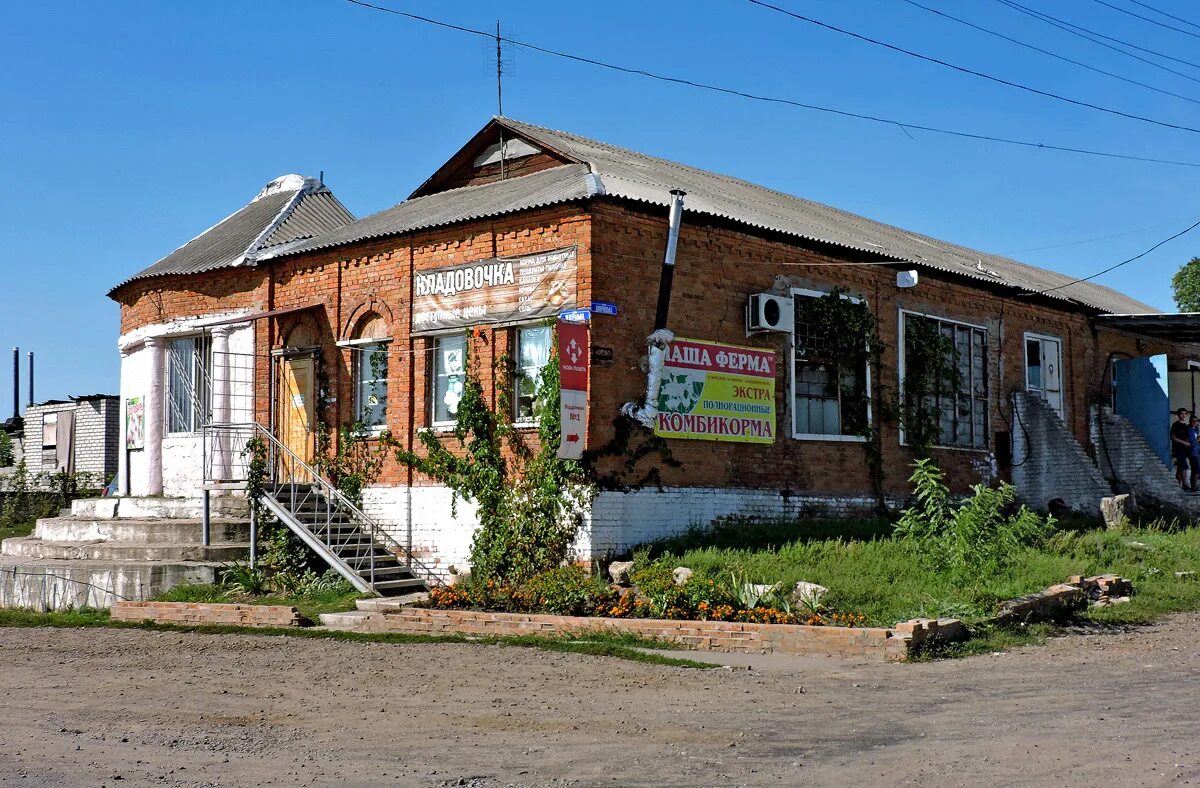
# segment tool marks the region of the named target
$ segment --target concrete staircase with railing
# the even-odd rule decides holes
[[[0,543],[0,607],[30,608],[42,611],[89,607],[106,609],[118,600],[145,601],[179,584],[214,583],[224,563],[249,557],[248,503],[242,498],[223,497],[213,500],[210,511],[210,542],[204,545],[201,500],[177,498],[111,498],[74,501],[68,515],[39,519],[31,536],[9,538]]]
[[[389,596],[425,590],[426,583],[412,565],[375,537],[362,518],[357,517],[353,507],[342,506],[325,495],[322,483],[270,485],[259,500],[277,517],[359,590]]]

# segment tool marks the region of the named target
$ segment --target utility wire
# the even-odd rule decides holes
[[[1119,12],[1169,30],[1196,38],[1200,38],[1200,34],[1173,26],[1128,10],[1115,5],[1104,0],[1093,0],[1094,2]]]
[[[976,24],[912,0],[900,0],[907,4],[989,35],[996,37],[1022,47],[1103,75],[1159,93],[1194,103],[1200,105],[1200,100],[1113,73],[1008,36],[1004,34]]]
[[[1191,221],[1190,217],[1145,227],[1136,228],[1124,231],[1101,236],[1042,246],[1001,252],[1004,256],[1082,245],[1164,228],[1177,225],[1183,221]]]
[[[1178,21],[1195,28],[1200,29],[1200,25],[1185,19],[1181,17],[1175,16],[1138,0],[1129,0],[1139,6],[1165,17]]]
[[[835,26],[788,10],[763,0],[747,0],[752,4],[766,8],[801,21],[915,58],[949,68],[953,70],[1054,100],[1154,125],[1200,134],[1200,129],[1176,124],[1099,105],[1065,96],[961,66]]]
[[[1185,60],[1139,46],[1124,40],[1112,37],[1091,29],[1082,27],[1058,18],[1030,8],[1012,0],[997,0],[1000,4],[1058,27],[1063,26],[1084,33],[1131,48],[1138,51],[1195,68],[1200,68],[1200,63]]]
[[[544,54],[623,73],[761,102],[785,105],[855,119],[897,127],[903,130],[916,130],[967,139],[1098,157],[1193,168],[1200,168],[1200,162],[1161,159],[1043,143],[936,127],[816,105],[785,98],[755,94],[735,89],[613,64],[561,51],[546,48],[501,35],[502,42]],[[361,0],[344,0],[350,4],[494,40],[495,33],[470,28],[382,6]]]
[[[1200,226],[1200,219],[1187,228],[1160,241],[1144,251],[1136,255],[1086,277],[1073,280],[1064,284],[1030,293],[1022,293],[1017,297],[1028,297],[1053,292],[1077,284],[1089,281],[1114,270],[1144,257],[1165,244],[1184,235]]]

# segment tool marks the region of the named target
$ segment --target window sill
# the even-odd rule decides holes
[[[943,451],[966,452],[989,454],[993,451],[990,446],[978,447],[938,445],[934,445],[929,448],[933,451]],[[900,446],[907,448],[911,448],[907,442],[901,441]]]
[[[795,433],[791,436],[793,440],[806,441],[831,442],[840,442],[863,443],[867,442],[866,436],[851,435],[819,434]]]

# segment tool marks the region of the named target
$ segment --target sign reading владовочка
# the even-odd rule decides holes
[[[412,334],[420,334],[479,325],[509,325],[555,316],[560,312],[576,305],[576,248],[569,248],[519,257],[495,258],[413,272],[412,295]]]
[[[660,385],[655,432],[660,437],[752,443],[774,443],[776,430],[775,384],[776,374],[776,356],[773,351],[692,339],[677,338],[669,345]]]

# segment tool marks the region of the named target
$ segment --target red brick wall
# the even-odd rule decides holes
[[[335,341],[349,338],[362,315],[377,312],[390,327],[388,428],[404,447],[416,446],[416,432],[429,423],[429,365],[433,340],[409,336],[411,271],[491,257],[521,255],[574,245],[578,247],[578,301],[585,306],[594,298],[617,302],[618,317],[595,316],[591,342],[614,349],[613,366],[593,369],[588,446],[594,449],[610,439],[620,404],[642,396],[645,376],[639,365],[653,321],[666,228],[666,211],[613,200],[596,200],[589,204],[561,205],[371,241],[279,260],[257,268],[232,269],[131,283],[119,291],[122,333],[148,324],[239,308],[262,310],[319,305],[315,311],[257,323],[259,421],[270,422],[268,348],[279,348],[290,330],[305,322],[320,339],[329,406],[324,417],[335,425],[352,420],[351,352],[335,346]],[[745,337],[743,309],[749,293],[772,290],[781,276],[792,286],[823,290],[838,285],[866,298],[878,318],[884,345],[881,385],[896,391],[898,310],[909,309],[986,326],[988,338],[991,431],[1008,431],[1009,393],[1024,386],[1024,331],[1061,336],[1068,424],[1080,442],[1088,445],[1087,408],[1108,390],[1103,371],[1110,352],[1146,355],[1164,350],[1115,331],[1093,332],[1082,313],[1008,296],[923,270],[916,289],[897,290],[894,268],[876,265],[865,255],[707,221],[685,211],[669,325],[681,336],[773,348],[785,363],[786,344],[782,334]],[[792,440],[786,362],[777,381],[778,439],[773,446],[673,440],[670,448],[683,467],[660,469],[667,485],[756,487],[814,494],[866,493],[872,489],[861,443]],[[497,362],[510,348],[511,330],[484,328],[470,340],[474,364],[493,398]],[[888,491],[903,494],[912,455],[901,445],[895,424],[881,425]],[[979,479],[988,451],[938,450],[937,457],[958,490]],[[410,472],[389,461],[382,481],[405,484]],[[602,460],[601,470],[614,470],[624,458]],[[656,461],[652,454],[640,469]]]
[[[757,487],[832,494],[870,491],[871,481],[861,443],[792,439],[785,337],[781,333],[745,337],[743,309],[749,294],[772,290],[780,276],[791,286],[825,291],[836,285],[865,298],[876,315],[883,343],[882,380],[872,381],[894,393],[898,386],[897,327],[901,308],[987,327],[989,343],[990,431],[1008,431],[1011,392],[1024,387],[1024,332],[1061,336],[1068,425],[1081,443],[1088,445],[1087,406],[1106,390],[1102,374],[1108,353],[1120,347],[1134,353],[1136,341],[1107,332],[1094,334],[1084,314],[1025,298],[1017,298],[922,270],[919,286],[904,291],[895,286],[895,268],[878,265],[864,255],[764,233],[751,233],[685,212],[676,265],[669,326],[677,335],[774,349],[779,354],[781,375],[777,382],[778,438],[774,446],[673,440],[670,449],[684,467],[662,469],[667,485]],[[641,398],[646,378],[639,366],[654,320],[661,261],[666,241],[666,211],[602,200],[593,207],[595,298],[618,303],[620,317],[593,317],[592,342],[615,349],[613,367],[593,370],[589,446],[601,445],[613,435],[612,420],[623,402]],[[900,445],[896,424],[882,424],[882,444],[889,492],[903,493],[913,454]],[[958,490],[980,479],[979,464],[987,464],[989,451],[941,449],[934,453]],[[1138,356],[1165,351],[1142,343]],[[605,467],[615,471],[618,460],[609,460]]]

